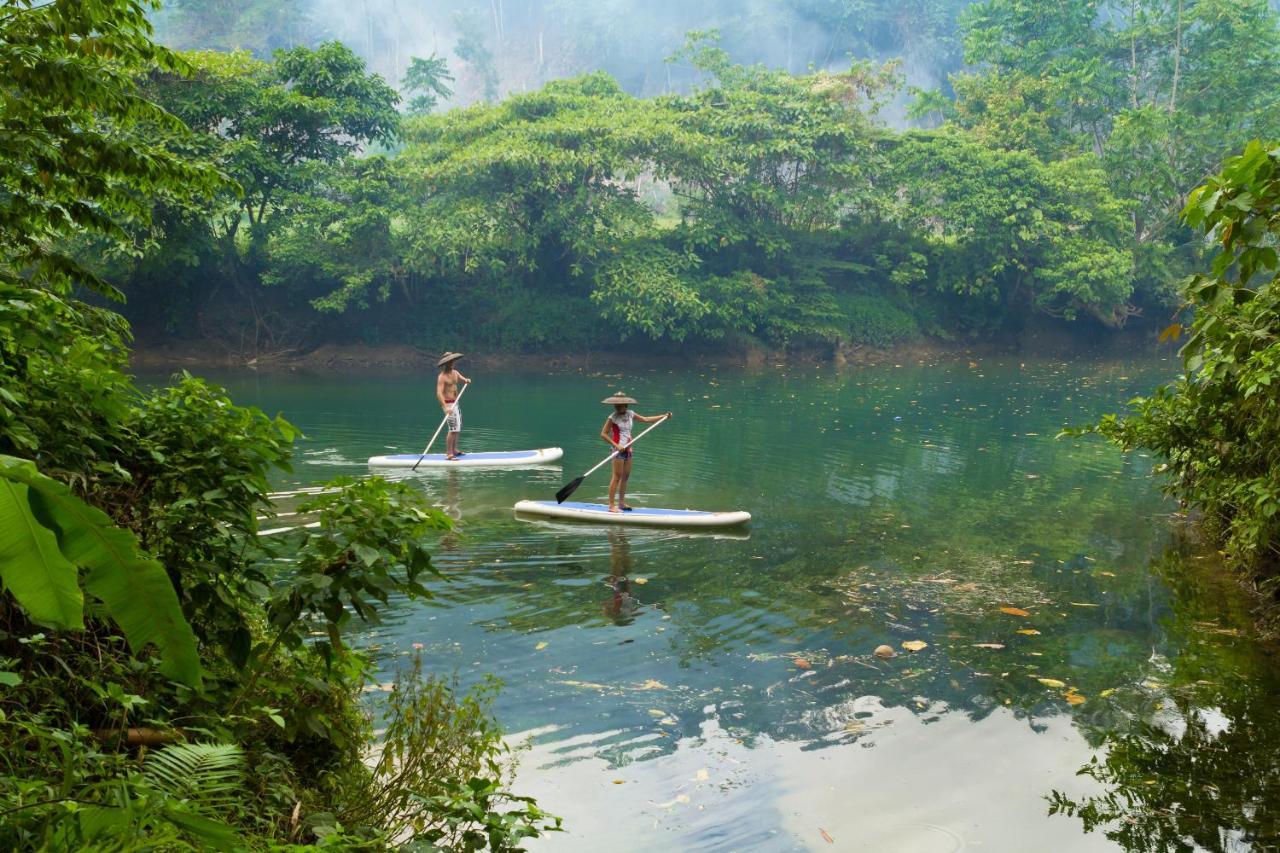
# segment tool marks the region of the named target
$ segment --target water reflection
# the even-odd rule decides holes
[[[608,530],[610,550],[610,573],[606,581],[612,595],[603,603],[604,612],[615,624],[624,625],[631,623],[640,607],[640,602],[633,594],[630,576],[633,566],[627,531],[620,528]]]
[[[512,518],[516,499],[551,496],[564,480],[560,471],[452,471],[417,478],[429,499],[455,512],[460,526],[435,562],[452,581],[434,586],[435,601],[396,608],[375,637],[393,673],[398,656],[420,641],[435,668],[469,682],[493,672],[506,682],[497,710],[507,729],[536,733],[518,780],[571,829],[550,849],[599,849],[599,839],[626,837],[625,849],[832,849],[818,830],[831,834],[836,849],[931,850],[958,839],[987,851],[1145,849],[1113,830],[1104,796],[1133,797],[1152,823],[1139,834],[1168,840],[1183,835],[1212,850],[1214,832],[1261,847],[1276,818],[1276,666],[1251,643],[1230,595],[1189,580],[1187,552],[1166,553],[1169,507],[1149,477],[1151,460],[1100,444],[1053,440],[1058,428],[1115,410],[1175,367],[1003,362],[844,371],[791,368],[760,375],[683,369],[628,377],[627,388],[681,410],[680,430],[659,433],[632,485],[653,506],[746,506],[758,511],[751,531],[691,533]],[[420,440],[402,421],[403,382],[286,390],[285,399],[245,400],[287,412],[333,465]],[[564,446],[570,469],[599,457],[593,431],[565,434],[566,411],[595,415],[596,385],[617,386],[614,377],[495,375],[492,425],[522,414],[491,446]],[[1084,833],[1079,821],[1046,816],[1050,789],[1091,811],[1100,832]],[[787,412],[786,452],[779,451],[776,421],[761,412]],[[299,470],[303,484],[340,472],[317,464]],[[1094,780],[1075,771],[1095,756],[1105,770]],[[605,483],[587,480],[582,498],[602,498]],[[897,653],[886,661],[873,653],[882,643]]]

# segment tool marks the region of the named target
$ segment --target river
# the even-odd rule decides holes
[[[492,672],[505,683],[495,711],[522,751],[516,787],[565,820],[566,832],[533,845],[544,850],[752,850],[985,851],[1156,849],[1190,839],[1207,849],[1265,849],[1276,837],[1280,681],[1274,651],[1252,639],[1247,601],[1204,553],[1186,544],[1145,453],[1122,453],[1098,439],[1055,439],[1061,427],[1098,417],[1175,374],[1173,359],[1132,361],[991,359],[847,369],[772,366],[755,372],[676,366],[624,375],[598,369],[553,374],[462,369],[476,381],[464,400],[463,450],[564,447],[561,465],[527,470],[424,471],[411,479],[458,524],[436,547],[436,563],[449,577],[432,602],[399,602],[360,642],[376,651],[388,681],[418,643],[430,668],[469,684]],[[293,474],[279,477],[280,488],[314,485],[340,474],[363,475],[370,455],[419,450],[439,420],[431,377],[308,376],[218,375],[237,401],[284,414],[304,431]],[[518,520],[509,509],[518,498],[546,498],[608,452],[597,435],[608,408],[597,401],[617,389],[636,396],[641,414],[673,410],[676,416],[637,446],[631,498],[640,505],[749,510],[755,518],[742,534],[700,535]],[[1100,810],[1098,821],[1049,813],[1053,796]],[[1129,820],[1107,819],[1107,795],[1136,797]],[[581,487],[579,499],[601,499],[608,483],[603,471]],[[1102,780],[1076,772],[1096,758]],[[623,575],[631,582],[629,598],[613,591]],[[872,654],[883,643],[896,651],[887,661]]]

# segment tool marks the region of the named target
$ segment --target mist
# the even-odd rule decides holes
[[[613,75],[628,92],[641,96],[688,91],[700,78],[692,67],[667,61],[691,31],[719,30],[722,46],[734,61],[793,71],[846,68],[851,59],[898,60],[907,86],[938,88],[962,63],[957,18],[971,0],[930,0],[916,4],[880,0],[176,0],[157,17],[158,36],[166,43],[180,49],[247,49],[265,57],[275,49],[338,39],[348,44],[388,81],[398,85],[412,57],[444,56],[455,78],[454,95],[441,108],[464,105],[538,88],[551,80],[599,70]],[[893,122],[895,110],[890,104],[888,119]]]

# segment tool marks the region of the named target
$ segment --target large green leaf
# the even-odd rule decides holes
[[[60,552],[55,534],[35,518],[30,503],[30,488],[24,483],[0,477],[0,580],[34,621],[56,627],[78,629],[83,627],[83,596],[79,587],[77,567]]]
[[[111,618],[120,627],[136,654],[151,643],[160,651],[162,673],[175,680],[195,687],[200,681],[201,671],[194,633],[184,616],[171,581],[159,562],[146,556],[132,533],[114,525],[106,514],[73,495],[65,485],[39,473],[30,461],[0,455],[0,483],[31,488],[31,505],[44,521],[57,530],[57,543],[66,559],[86,569],[85,589],[104,603]]]

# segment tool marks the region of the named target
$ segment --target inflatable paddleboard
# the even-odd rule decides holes
[[[543,464],[557,461],[563,457],[563,449],[556,447],[531,450],[491,452],[468,452],[453,460],[448,460],[445,454],[439,453],[426,454],[418,468],[501,467]],[[370,457],[368,465],[373,467],[414,468],[422,454],[413,453]]]
[[[613,513],[609,512],[607,505],[595,503],[567,502],[558,505],[554,500],[542,501],[522,500],[515,504],[514,510],[518,513],[563,519],[569,519],[601,523],[669,527],[728,527],[746,524],[752,518],[748,512],[712,512],[683,509],[639,507],[629,511]]]

